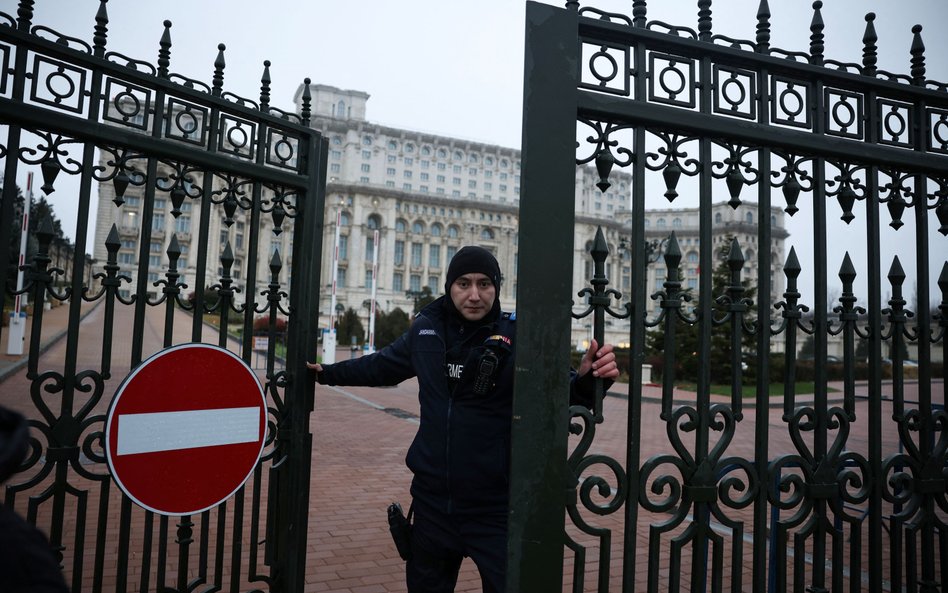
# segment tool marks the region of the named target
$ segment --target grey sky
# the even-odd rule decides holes
[[[249,98],[258,97],[263,60],[271,60],[271,104],[291,110],[293,94],[304,79],[370,93],[367,119],[384,124],[513,147],[520,147],[525,2],[518,0],[354,0],[343,2],[332,0],[165,0],[161,2],[110,0],[108,49],[155,63],[164,19],[172,20],[172,71],[209,83],[219,42],[227,45],[224,89]],[[943,0],[824,0],[822,11],[825,23],[825,56],[843,61],[860,63],[865,12],[876,12],[880,69],[908,74],[913,24],[922,24],[928,78],[948,82],[948,40],[937,31],[948,23],[948,3]],[[68,35],[91,41],[98,0],[36,0],[34,21]],[[808,49],[811,0],[770,0],[773,46],[800,52]],[[718,0],[713,3],[714,32],[745,39],[754,39],[758,0]],[[697,19],[696,0],[650,1],[648,18],[695,28]],[[50,196],[68,234],[74,235],[74,200],[65,189]],[[586,3],[608,11],[631,13],[631,0],[600,0]],[[932,258],[938,272],[946,251],[944,237],[933,232]],[[791,243],[805,243],[807,222],[793,220]],[[0,0],[0,11],[16,14],[14,0]],[[904,232],[895,242],[912,245]]]

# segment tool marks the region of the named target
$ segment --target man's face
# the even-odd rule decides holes
[[[455,307],[467,321],[478,321],[485,317],[492,307],[496,296],[496,289],[488,276],[480,273],[469,273],[458,277],[450,287],[450,296]]]

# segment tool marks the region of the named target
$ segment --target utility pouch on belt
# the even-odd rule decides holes
[[[388,507],[388,522],[390,527],[390,531],[399,555],[403,560],[408,561],[411,557],[411,526],[409,520],[405,515],[402,508],[399,503],[395,502]],[[412,514],[410,509],[409,516]]]

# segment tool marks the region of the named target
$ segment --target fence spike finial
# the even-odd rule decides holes
[[[578,0],[567,0],[565,7],[568,10],[574,11],[578,11],[579,7],[579,3]]]
[[[870,76],[875,76],[876,72],[877,56],[877,45],[878,37],[874,27],[875,13],[871,12],[865,16],[866,26],[863,38],[863,74]]]
[[[169,74],[171,41],[170,30],[172,23],[169,19],[163,22],[164,30],[159,43],[158,71],[157,69],[158,77],[168,78]]]
[[[761,0],[758,8],[757,17],[756,52],[765,54],[769,52],[770,48],[771,30],[771,25],[770,21],[771,15],[769,5],[767,0]]]
[[[306,77],[304,80],[304,86],[302,94],[301,107],[301,111],[300,113],[303,125],[309,125],[311,116],[311,100],[312,98],[310,89],[311,79]]]
[[[96,24],[94,28],[93,42],[94,44],[94,55],[101,57],[104,55],[107,41],[108,23],[108,16],[106,6],[108,0],[100,0],[100,4],[95,17]]]
[[[264,67],[263,73],[261,79],[260,109],[263,111],[267,111],[269,107],[271,78],[269,68],[272,63],[268,60],[263,61]]]
[[[34,0],[21,0],[18,5],[17,16],[18,29],[28,33],[32,25]]]
[[[633,3],[632,13],[633,19],[633,26],[645,28],[647,21],[647,0],[634,0]]]
[[[712,21],[711,0],[698,0],[698,38],[702,41],[710,41],[712,34]]]
[[[810,27],[811,34],[810,39],[810,63],[818,65],[822,65],[824,60],[824,35],[823,31],[825,27],[821,12],[821,9],[823,4],[821,0],[816,0],[812,5],[814,12]]]
[[[920,34],[922,30],[922,25],[916,24],[912,29],[913,39],[910,51],[911,55],[911,68],[912,84],[917,85],[923,85],[925,81],[926,70],[924,53],[925,47]]]
[[[224,71],[226,64],[224,52],[226,48],[225,44],[221,43],[218,46],[218,53],[214,63],[214,73],[212,79],[212,94],[216,96],[220,96],[223,86]]]

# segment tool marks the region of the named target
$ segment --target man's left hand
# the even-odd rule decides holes
[[[615,354],[613,350],[613,345],[606,343],[600,348],[595,340],[592,340],[589,348],[583,357],[577,374],[582,377],[591,371],[594,377],[613,380],[619,376],[619,370],[615,358]]]

